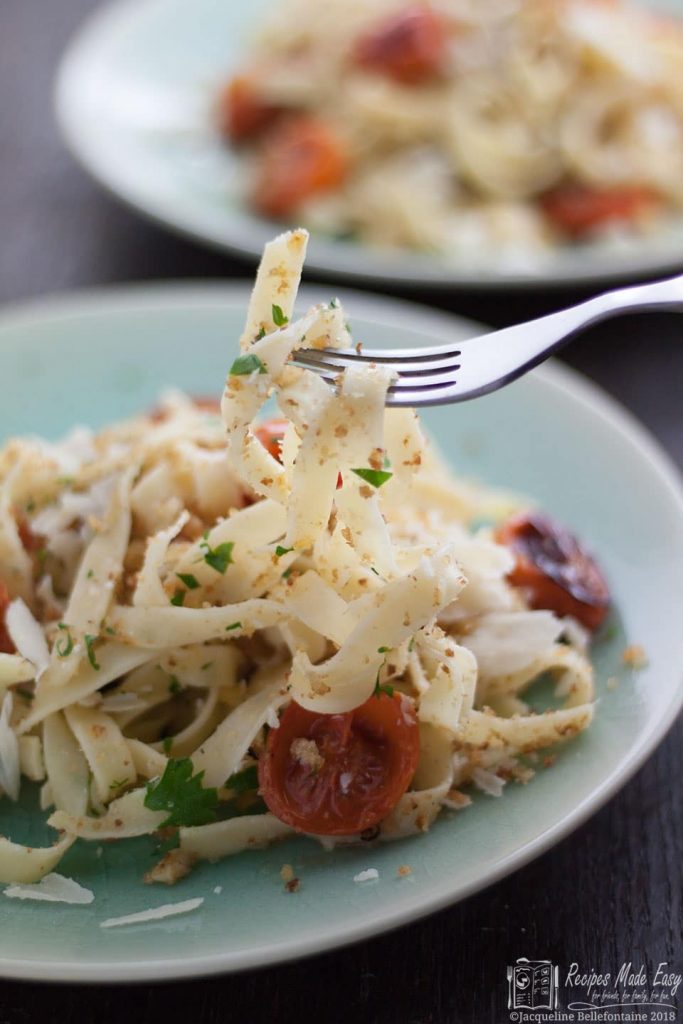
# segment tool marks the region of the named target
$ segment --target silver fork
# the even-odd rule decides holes
[[[292,360],[295,364],[314,371],[332,383],[347,366],[372,363],[391,368],[396,376],[388,390],[386,404],[390,406],[424,406],[446,404],[469,400],[496,390],[510,383],[540,363],[589,325],[629,311],[683,308],[683,275],[671,279],[606,292],[576,306],[527,322],[465,340],[433,347],[397,349],[302,349],[294,353]]]

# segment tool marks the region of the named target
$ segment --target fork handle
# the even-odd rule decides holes
[[[586,317],[583,321],[584,326],[617,313],[638,310],[675,308],[683,305],[683,274],[668,279],[640,285],[626,287],[600,294],[576,307],[576,311],[583,310]]]

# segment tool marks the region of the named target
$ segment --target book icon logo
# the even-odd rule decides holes
[[[547,960],[538,960],[532,961],[525,958],[518,958],[515,965],[507,967],[508,993],[508,1009],[542,1009],[553,1010],[557,1008],[559,988],[558,968]]]

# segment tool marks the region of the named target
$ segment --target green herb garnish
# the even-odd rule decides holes
[[[173,743],[173,738],[169,736],[165,736],[162,741],[162,747],[164,752],[167,756],[170,754]]]
[[[189,590],[193,590],[198,589],[200,585],[194,574],[176,573],[177,578],[181,580]]]
[[[329,303],[329,307],[330,309],[334,309],[339,308],[339,301],[337,298],[333,298]]]
[[[382,646],[378,648],[378,653],[385,653],[389,652],[391,648],[386,646]]]
[[[256,354],[248,353],[237,357],[233,363],[229,371],[230,375],[249,375],[254,372],[261,374],[265,374],[267,372],[264,364]]]
[[[171,604],[177,607],[183,606],[186,593],[186,591],[181,589],[182,588],[177,588],[174,593],[170,600]]]
[[[394,692],[394,688],[390,685],[386,684],[380,684],[379,679],[379,673],[377,679],[373,692],[373,696],[379,699],[382,693],[384,693],[390,697],[393,697]]]
[[[169,684],[169,691],[172,695],[176,695],[182,692],[183,688],[179,681],[175,675],[172,675]]]
[[[370,468],[360,467],[362,468],[353,468],[352,472],[375,488],[379,488],[394,475],[386,470],[377,470]]]
[[[199,826],[215,821],[218,804],[217,788],[211,787],[203,788],[202,781],[205,774],[203,770],[194,775],[192,762],[189,757],[168,760],[162,777],[147,784],[143,805],[149,809],[169,812],[167,817],[159,827],[176,826]]]
[[[232,551],[234,547],[234,542],[225,542],[220,544],[215,548],[211,548],[207,540],[208,534],[208,530],[204,535],[204,539],[199,545],[204,551],[203,559],[208,565],[220,574],[225,574],[227,567],[233,562],[232,555]]]
[[[58,639],[55,646],[59,657],[66,657],[72,652],[74,645],[73,639],[70,633],[68,625],[64,623],[58,623],[58,630],[65,631],[66,635]]]
[[[257,766],[253,765],[231,775],[225,783],[225,788],[232,790],[237,794],[241,794],[258,789],[258,777]]]
[[[242,623],[240,622],[236,622],[226,626],[226,631],[231,631],[240,628],[242,628]]]
[[[255,340],[257,341],[262,339],[266,335],[266,331],[265,327],[262,326],[256,336]]]
[[[275,552],[276,557],[281,557],[286,554],[294,550],[292,547],[287,548],[280,545],[277,545]]]
[[[273,304],[272,307],[272,319],[275,325],[279,327],[285,326],[289,322],[289,318],[284,314],[282,309],[279,305]]]
[[[91,665],[96,671],[100,671],[100,666],[96,659],[94,648],[94,644],[97,639],[95,635],[86,634],[84,637],[84,641],[86,646],[88,659]]]
[[[123,778],[125,779],[117,780],[118,779],[113,780],[109,787],[110,790],[116,790],[120,788],[128,783],[128,778]]]

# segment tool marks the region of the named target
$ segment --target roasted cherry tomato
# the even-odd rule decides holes
[[[599,189],[577,184],[561,186],[545,194],[540,200],[541,208],[549,220],[562,231],[573,237],[579,237],[609,223],[623,221],[632,221],[657,204],[657,198],[653,192],[645,187],[631,186],[616,186],[611,188]]]
[[[255,435],[272,457],[281,462],[281,446],[288,423],[287,419],[272,418],[257,426],[255,430]]]
[[[589,629],[595,630],[603,623],[609,609],[610,597],[607,584],[598,566],[573,535],[564,527],[543,515],[533,513],[515,517],[497,530],[496,539],[510,548],[516,557],[516,563],[508,578],[512,585],[526,590],[531,608],[552,610],[561,616],[572,616]]]
[[[235,76],[223,90],[219,98],[218,111],[219,126],[221,133],[236,144],[259,135],[281,112],[278,107],[265,101],[260,94],[253,80],[247,76]]]
[[[417,84],[435,76],[443,67],[446,55],[448,36],[446,23],[442,17],[426,5],[417,4],[409,6],[393,15],[359,38],[356,44],[353,57],[356,64],[369,70],[375,71],[403,84]]]
[[[16,520],[18,534],[23,547],[28,554],[33,555],[41,549],[44,545],[44,536],[34,533],[26,519],[17,515]]]
[[[9,635],[5,622],[5,618],[8,607],[10,603],[10,597],[6,586],[2,580],[0,580],[0,653],[5,653],[10,654],[15,652],[15,647]]]
[[[258,769],[260,791],[268,807],[279,819],[301,831],[323,835],[352,835],[376,825],[389,813],[406,790],[415,772],[419,754],[419,732],[413,702],[399,694],[381,693],[349,713],[327,715],[308,711],[296,703],[290,704],[282,716],[279,727],[270,731],[265,752],[260,758]]]
[[[264,146],[253,194],[253,201],[258,210],[266,216],[282,218],[292,214],[307,200],[316,194],[333,188],[342,182],[347,172],[347,158],[343,144],[332,129],[321,119],[308,115],[288,118],[274,129]]]

